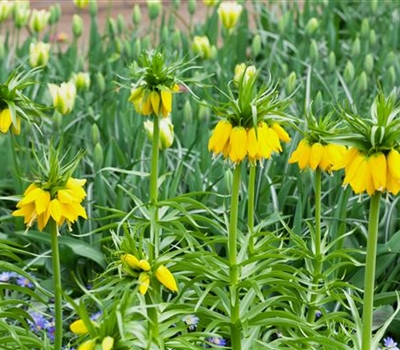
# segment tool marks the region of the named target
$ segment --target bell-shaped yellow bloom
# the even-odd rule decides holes
[[[379,152],[370,156],[368,160],[369,165],[373,180],[375,189],[378,191],[383,192],[386,188],[386,176],[387,164],[385,155],[381,152]]]
[[[230,1],[226,1],[228,2],[222,2],[219,7],[218,10],[218,14],[221,21],[223,25],[226,29],[230,29],[234,27],[236,24],[239,18],[243,8],[242,5],[235,3],[237,2]]]
[[[143,295],[145,295],[149,287],[150,281],[150,277],[148,273],[146,272],[141,272],[138,279],[139,287],[139,292]]]
[[[208,146],[208,150],[213,152],[215,156],[222,152],[228,144],[232,129],[232,125],[229,121],[225,120],[220,120],[217,124],[209,141]]]
[[[311,149],[310,145],[306,139],[302,139],[299,144],[297,148],[293,153],[288,161],[290,165],[291,164],[294,163],[298,163],[300,169],[302,170],[306,168],[308,166],[310,157]]]
[[[324,147],[321,143],[317,142],[311,146],[309,165],[312,170],[316,170],[320,163],[323,158],[324,152]]]
[[[70,329],[72,333],[79,335],[84,335],[88,333],[89,333],[89,331],[86,325],[82,319],[79,319],[70,324]]]
[[[6,108],[0,112],[0,132],[5,133],[7,133],[11,127],[13,134],[18,135],[20,134],[20,119],[17,115],[16,118],[16,124],[14,125],[12,121],[12,118],[10,109]]]
[[[102,341],[102,350],[112,350],[114,346],[114,338],[113,338],[110,336],[106,336]]]
[[[94,350],[96,345],[96,341],[95,339],[91,339],[91,340],[86,341],[78,347],[78,350]]]
[[[51,216],[58,225],[62,225],[66,221],[68,225],[75,222],[79,216],[86,219],[87,215],[85,210],[80,203],[86,197],[86,193],[82,187],[87,180],[81,180],[69,178],[64,188],[59,189],[55,193],[53,198],[51,198],[51,191],[43,188],[35,184],[31,184],[24,193],[23,197],[17,205],[17,209],[11,214],[14,216],[24,216],[24,222],[28,227],[32,226],[33,222],[37,221],[39,230],[42,231],[47,224]]]
[[[291,141],[289,140],[291,140],[289,135],[283,127],[276,123],[273,123],[271,127],[275,132],[281,141],[286,142],[286,143]]]
[[[387,160],[388,172],[394,180],[400,181],[400,153],[396,150],[392,149],[388,154],[387,156]]]
[[[254,163],[262,158],[261,147],[259,140],[257,138],[256,131],[255,133],[255,128],[252,128],[248,130],[247,137],[247,153],[250,163]]]
[[[161,92],[161,101],[162,105],[161,112],[162,116],[166,118],[171,113],[172,109],[172,95],[171,91],[167,91],[163,90]]]
[[[229,156],[230,160],[234,163],[239,163],[246,157],[247,151],[247,133],[244,127],[234,127],[231,132],[229,140]]]
[[[177,292],[178,290],[177,284],[174,277],[167,267],[163,265],[162,265],[158,267],[158,268],[155,275],[156,275],[157,280],[167,288],[173,292]]]

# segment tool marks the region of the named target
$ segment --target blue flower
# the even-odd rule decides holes
[[[18,275],[16,282],[16,284],[23,287],[32,288],[35,286],[33,284],[27,277]],[[34,277],[33,275],[32,277]]]
[[[224,346],[228,343],[227,342],[225,339],[218,337],[209,337],[211,338],[207,338],[206,341],[208,341],[210,343],[220,346]]]
[[[49,321],[48,321],[46,326],[46,330],[48,337],[50,340],[54,340],[55,338],[55,320],[53,319]]]
[[[32,321],[28,319],[28,323],[30,326],[31,331],[36,332],[46,329],[48,321],[46,319],[42,314],[35,312],[31,312],[29,313],[33,321]]]
[[[395,342],[393,338],[389,337],[383,339],[384,346],[388,349],[395,350],[399,350],[399,348],[397,346],[397,342]]]
[[[11,272],[8,271],[0,273],[0,282],[8,282],[12,279],[11,278],[17,277],[17,274],[15,272]]]
[[[102,313],[102,311],[99,311],[97,312],[92,315],[91,316],[90,318],[91,320],[96,322],[101,317]]]
[[[199,322],[199,317],[198,317],[194,315],[187,315],[183,317],[182,320],[188,327],[188,328],[190,331],[194,331],[196,329]]]

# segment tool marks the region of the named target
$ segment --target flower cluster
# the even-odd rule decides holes
[[[393,149],[386,153],[382,152],[376,152],[369,155],[352,146],[343,158],[333,169],[345,168],[345,177],[342,185],[349,184],[357,195],[366,191],[369,195],[373,195],[377,191],[382,192],[387,191],[395,195],[400,191],[400,154],[397,150]]]
[[[63,185],[53,188],[49,188],[46,183],[34,183],[29,186],[24,193],[24,195],[17,205],[17,210],[12,213],[13,216],[23,216],[25,224],[29,227],[37,220],[39,230],[42,231],[51,217],[59,226],[66,222],[69,226],[76,221],[79,216],[87,219],[86,211],[81,205],[82,200],[86,197],[86,193],[83,187],[86,181],[69,177]]]
[[[293,153],[290,158],[288,162],[291,163],[298,163],[300,169],[303,170],[309,167],[313,170],[316,170],[318,168],[324,171],[330,172],[333,166],[337,164],[343,157],[346,153],[346,147],[341,145],[331,144],[324,144],[317,142],[312,143],[306,139],[302,139],[299,144],[297,148]]]
[[[54,324],[54,320],[53,318],[49,319],[47,319],[44,315],[37,312],[31,312],[29,313],[32,319],[28,319],[28,323],[30,327],[30,330],[36,333],[38,333],[42,331],[45,331],[47,335],[50,340],[54,340],[55,335],[54,332],[55,331]]]
[[[147,260],[141,260],[137,259],[134,255],[130,254],[125,254],[121,256],[121,260],[125,266],[135,271],[141,271],[138,278],[139,286],[139,292],[144,296],[148,290],[150,283],[150,279],[153,273],[159,282],[172,292],[177,292],[178,290],[177,284],[174,277],[167,267],[163,265],[158,266],[154,273],[150,272],[152,268],[150,264]]]
[[[0,274],[0,282],[4,282],[5,283],[10,282],[15,282],[15,284],[20,286],[23,287],[29,288],[33,288],[34,286],[31,280],[25,276],[20,275],[14,272],[6,271],[1,273]],[[29,274],[32,278],[33,279],[36,277],[31,274]]]
[[[225,158],[228,157],[232,163],[237,164],[244,160],[247,155],[249,161],[253,164],[264,159],[270,158],[273,152],[282,152],[280,141],[289,142],[290,138],[287,132],[278,124],[274,123],[270,126],[265,122],[259,122],[257,129],[253,127],[247,129],[240,126],[233,127],[231,123],[227,120],[220,120],[217,124],[209,141],[208,146],[209,151],[213,152],[215,156],[222,154]]]

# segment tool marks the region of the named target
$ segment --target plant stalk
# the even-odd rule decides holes
[[[378,235],[379,213],[381,193],[377,191],[371,198],[369,215],[368,234],[367,247],[366,264],[364,280],[364,298],[363,302],[362,329],[362,343],[361,350],[371,350],[372,334],[373,311],[374,295],[375,272],[376,266],[376,261],[377,243]]]
[[[54,286],[55,304],[54,303],[55,310],[55,335],[54,350],[61,350],[62,346],[63,329],[62,310],[62,291],[61,278],[60,259],[58,241],[58,232],[57,223],[50,217],[49,222],[51,241],[52,257],[53,273]]]
[[[231,203],[231,207],[228,237],[228,250],[230,266],[230,272],[231,316],[231,344],[232,350],[241,350],[241,333],[240,316],[239,293],[238,283],[239,281],[239,272],[237,262],[237,228],[238,216],[239,196],[241,176],[241,164],[238,164],[234,170],[233,179]]]
[[[254,254],[255,247],[254,246],[254,239],[255,241],[254,232],[254,216],[255,194],[255,184],[256,172],[257,168],[256,165],[250,165],[249,179],[248,188],[248,220],[249,242],[249,250],[250,256]]]

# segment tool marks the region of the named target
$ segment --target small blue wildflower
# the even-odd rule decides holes
[[[315,313],[315,317],[318,318],[320,318],[322,316],[322,312],[319,310],[318,309]]]
[[[388,349],[395,350],[399,350],[398,346],[397,348],[397,343],[393,338],[389,337],[383,339],[384,346]]]
[[[90,318],[91,320],[96,322],[101,317],[102,313],[102,311],[99,311],[97,312],[92,315],[91,316]]]
[[[188,328],[190,331],[194,331],[196,329],[199,322],[199,317],[198,317],[194,315],[187,315],[183,317],[182,320],[188,327]]]
[[[33,284],[29,279],[24,276],[18,276],[16,282],[16,284],[20,286],[29,288],[33,288],[34,285]],[[33,275],[32,277],[34,277]]]
[[[46,329],[48,321],[46,319],[42,314],[35,312],[31,312],[29,313],[33,321],[32,321],[28,319],[28,323],[30,326],[31,331],[36,332]]]
[[[211,338],[207,338],[206,341],[208,341],[210,343],[220,346],[225,346],[227,343],[225,339],[218,337],[209,337]]]
[[[55,321],[56,320],[52,319],[51,320],[47,322],[46,329],[47,335],[50,340],[54,341],[55,337]]]
[[[14,272],[13,272],[5,271],[7,272],[2,272],[0,275],[0,282],[8,282],[13,278],[17,276],[18,275]]]

